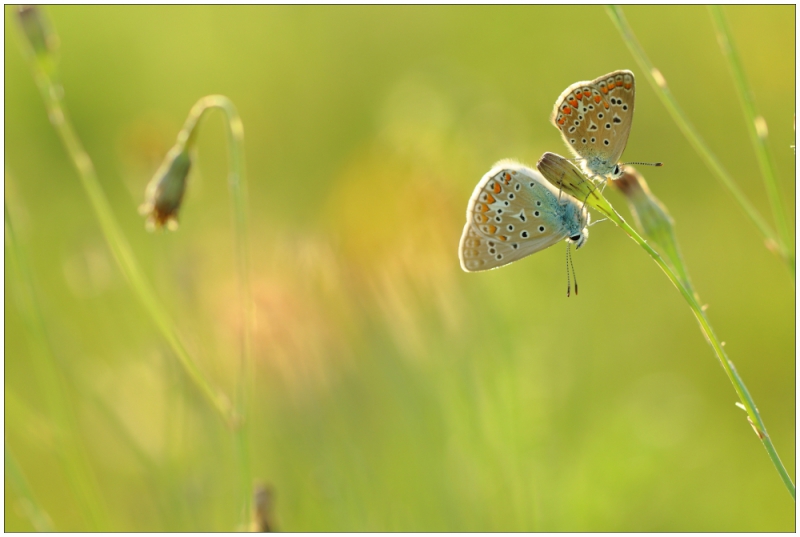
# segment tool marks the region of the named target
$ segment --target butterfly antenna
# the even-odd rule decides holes
[[[575,273],[574,266],[571,256],[569,247],[569,243],[568,245],[567,252],[568,256],[568,259],[570,266],[572,269],[574,284],[575,295],[577,296],[578,294],[578,286],[577,277]],[[568,279],[569,281],[569,277],[568,275]],[[569,297],[569,292],[568,295]]]
[[[567,297],[570,297],[571,286],[569,269],[570,267],[570,244],[571,243],[567,242],[566,253],[566,263],[567,283],[568,281],[567,290]]]
[[[651,163],[641,162],[626,162],[628,163],[619,164],[623,166],[626,165],[645,165],[649,166],[660,167],[664,166],[664,163],[660,162]]]

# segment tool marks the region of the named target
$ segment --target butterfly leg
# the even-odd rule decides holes
[[[565,205],[561,203],[561,196],[563,188],[563,179],[565,175],[565,172],[562,172],[561,176],[559,179],[559,190],[558,201],[559,205]]]
[[[588,201],[588,197],[594,193],[595,189],[594,187],[590,185],[590,188],[583,203],[581,210],[584,210]],[[580,181],[583,182],[583,180]]]

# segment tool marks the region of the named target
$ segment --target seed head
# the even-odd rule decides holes
[[[615,188],[622,192],[626,198],[635,222],[637,226],[647,239],[659,249],[668,262],[673,268],[687,289],[693,289],[676,238],[673,220],[667,209],[661,201],[653,195],[643,177],[631,166],[625,166],[623,176],[609,183]]]
[[[632,166],[625,166],[623,176],[609,183],[624,194],[628,202],[637,225],[647,236],[654,237],[661,235],[664,231],[673,229],[673,221],[663,204],[653,195],[643,177]]]
[[[177,215],[180,208],[186,187],[186,183],[191,166],[191,154],[184,145],[176,145],[170,150],[162,164],[148,185],[145,194],[145,202],[140,208],[140,214],[147,216],[146,226],[148,230],[152,231],[164,226],[171,230],[177,229]]]
[[[37,60],[41,63],[48,63],[53,61],[53,56],[58,46],[58,38],[45,14],[41,8],[35,5],[25,5],[17,8],[17,18],[21,31]]]

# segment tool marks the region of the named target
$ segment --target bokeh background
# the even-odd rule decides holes
[[[204,94],[224,93],[238,106],[245,125],[257,328],[255,339],[256,408],[252,423],[253,477],[273,488],[275,522],[280,530],[641,531],[793,531],[795,506],[736,402],[735,393],[679,293],[641,249],[610,223],[593,226],[588,245],[574,256],[581,295],[565,298],[564,249],[559,245],[492,273],[464,274],[456,255],[467,201],[478,179],[500,158],[515,158],[532,165],[544,151],[567,152],[548,118],[556,97],[571,83],[627,67],[639,75],[635,121],[624,159],[667,162],[663,169],[643,169],[651,188],[670,210],[690,273],[720,337],[758,404],[778,451],[795,476],[795,286],[789,273],[687,143],[642,75],[602,7],[54,7],[46,9],[60,37],[60,68],[68,108],[126,236],[204,373],[226,394],[234,391],[239,329],[224,130],[221,117],[209,117],[200,135],[198,156],[177,233],[148,234],[137,211],[147,182],[172,143],[191,105]],[[47,332],[67,388],[108,530],[233,530],[239,516],[236,451],[231,433],[193,387],[115,265],[73,167],[47,119],[7,7],[5,21],[5,195],[18,239],[27,252]],[[698,130],[758,209],[769,218],[769,206],[736,94],[705,7],[628,7],[624,10],[636,34]],[[37,372],[37,343],[26,333],[19,297],[20,275],[5,265],[5,438],[34,493],[58,530],[91,530],[59,461],[56,426]],[[766,119],[785,202],[794,223],[795,7],[725,7],[759,109]],[[5,530],[32,530],[20,497],[5,479]],[[620,194],[606,190],[613,204],[628,215]]]

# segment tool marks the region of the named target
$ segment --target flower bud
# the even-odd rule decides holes
[[[661,251],[675,270],[686,287],[692,289],[678,246],[674,230],[674,221],[661,201],[656,198],[649,189],[643,177],[632,166],[625,166],[623,176],[609,183],[615,188],[622,192],[628,202],[635,223],[645,237],[654,243]]]
[[[58,38],[42,9],[34,5],[20,6],[17,10],[17,17],[21,30],[37,61],[49,68],[51,67],[54,60],[53,56],[58,46]]]
[[[276,532],[273,512],[274,510],[275,496],[273,488],[271,486],[259,483],[254,488],[253,498],[252,521],[250,527],[250,532]]]
[[[140,214],[147,216],[146,226],[148,230],[152,231],[165,225],[170,230],[177,229],[177,215],[180,208],[185,191],[186,183],[191,166],[191,156],[187,148],[182,145],[177,145],[170,150],[162,164],[146,188],[145,201],[140,208]]]
[[[611,182],[612,186],[621,191],[625,196],[628,202],[635,221],[639,228],[647,235],[653,237],[660,235],[666,229],[671,229],[673,225],[673,220],[662,203],[651,192],[643,177],[632,166],[626,166],[621,177]]]

